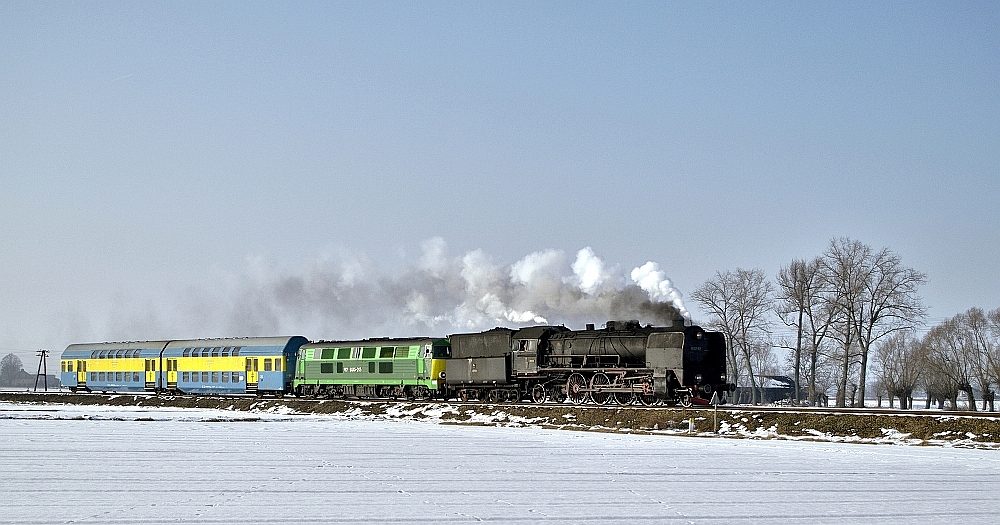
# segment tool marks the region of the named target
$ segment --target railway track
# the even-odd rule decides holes
[[[567,402],[561,403],[503,402],[447,400],[433,399],[414,400],[381,398],[320,399],[311,397],[280,396],[259,396],[251,394],[243,394],[219,396],[202,395],[137,393],[104,394],[99,392],[75,393],[66,391],[32,392],[4,390],[0,392],[0,399],[27,401],[34,399],[56,401],[62,398],[69,402],[72,398],[83,399],[89,398],[108,400],[125,397],[140,399],[183,400],[205,402],[235,400],[268,400],[276,402],[289,401],[298,403],[317,404],[333,401],[351,404],[372,404],[420,406],[445,404],[455,407],[476,407],[538,409],[565,408],[619,410],[623,409],[656,412],[704,411],[797,414],[826,415],[852,415],[856,416],[873,415],[953,417],[967,417],[1000,418],[1000,412],[974,411],[959,411],[935,409],[912,409],[906,410],[881,407],[804,407],[765,405],[695,405],[688,407],[677,406],[630,404],[626,405],[589,403],[577,404]]]

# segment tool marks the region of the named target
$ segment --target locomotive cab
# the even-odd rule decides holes
[[[513,333],[511,339],[511,373],[515,376],[534,376],[538,374],[539,366],[544,360],[544,356],[548,348],[548,339],[553,334],[568,330],[563,326],[537,326],[522,329]]]

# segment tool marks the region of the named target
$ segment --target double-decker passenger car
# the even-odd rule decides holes
[[[306,344],[301,347],[294,379],[294,392],[299,395],[310,395],[324,397],[401,397],[424,398],[439,394],[444,385],[445,359],[450,356],[450,345],[448,339],[422,338],[411,338],[401,339],[384,338],[350,341],[331,341]]]
[[[172,392],[205,394],[270,393],[281,394],[290,390],[298,350],[307,340],[300,336],[285,337],[263,337],[83,344],[69,345],[61,357],[61,380],[73,391],[130,392]]]
[[[152,391],[156,384],[157,361],[169,341],[143,341],[137,342],[83,344],[72,344],[61,355],[61,383],[72,391],[133,392]]]

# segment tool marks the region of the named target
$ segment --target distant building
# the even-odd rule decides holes
[[[795,382],[791,377],[776,375],[767,375],[763,376],[757,376],[759,384],[758,390],[763,398],[759,401],[765,404],[779,404],[794,403]],[[751,398],[751,387],[738,387],[736,394],[738,402],[743,403],[748,403]],[[799,399],[804,400],[808,399],[808,393],[806,389],[799,388]]]
[[[22,389],[20,388],[31,389],[35,387],[36,375],[27,372],[22,369],[12,377],[3,379],[2,383],[0,383],[0,388],[13,388]],[[61,386],[59,379],[54,375],[47,375],[47,386],[49,390],[58,390]],[[46,377],[38,377],[38,388],[41,389],[45,388],[46,381]]]

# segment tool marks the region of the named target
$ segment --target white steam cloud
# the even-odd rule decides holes
[[[640,267],[633,269],[630,275],[632,280],[643,290],[649,294],[650,299],[656,302],[667,302],[673,305],[684,318],[690,319],[690,315],[683,303],[681,294],[673,285],[671,281],[655,262],[649,261]]]
[[[670,324],[679,317],[689,318],[680,294],[656,263],[649,262],[627,273],[604,262],[589,246],[578,251],[573,259],[562,251],[549,249],[532,253],[511,264],[497,264],[482,249],[452,257],[443,239],[435,238],[422,243],[422,255],[415,263],[389,275],[363,256],[346,257],[339,260],[314,260],[295,270],[284,270],[263,259],[251,259],[245,272],[224,274],[209,287],[191,287],[185,295],[173,298],[160,296],[156,307],[147,311],[129,310],[127,323],[120,323],[105,336],[124,339],[301,334],[313,339],[430,335],[434,337],[507,325],[561,324],[580,329],[586,322],[601,325],[607,320],[634,319],[657,325]]]

